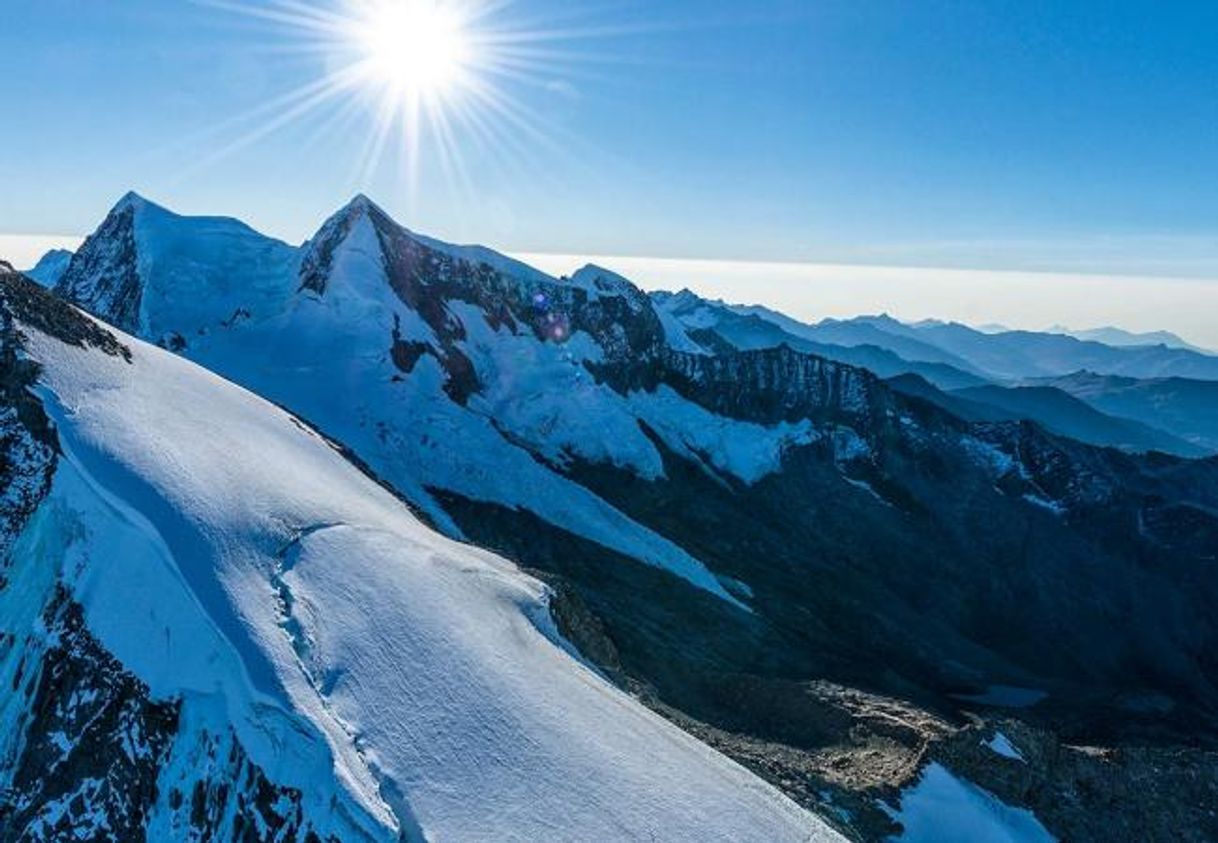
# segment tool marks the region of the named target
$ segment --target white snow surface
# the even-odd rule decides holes
[[[63,561],[92,631],[159,696],[182,696],[188,722],[227,721],[251,757],[275,782],[304,789],[311,815],[342,837],[362,829],[374,839],[485,840],[838,840],[837,834],[768,785],[635,702],[581,662],[559,636],[548,613],[548,590],[504,560],[431,532],[403,506],[285,412],[183,359],[120,334],[134,352],[134,362],[70,346],[28,329],[30,354],[43,365],[40,392],[57,426],[65,454],[52,497],[31,524],[64,545],[42,551]]]
[[[1024,756],[1005,734],[999,731],[995,733],[993,737],[983,743],[985,746],[995,753],[1003,757],[1013,760],[1024,762]]]
[[[902,794],[900,811],[894,816],[904,827],[902,834],[890,839],[904,843],[1053,843],[1054,839],[1029,810],[1010,807],[988,792],[955,776],[940,764],[932,763],[925,769],[916,785]]]
[[[299,254],[230,220],[180,217],[146,202],[137,218],[140,273],[146,284],[146,337],[155,340],[174,330],[186,338],[185,356],[301,415],[354,450],[383,477],[420,507],[451,537],[463,534],[428,490],[441,489],[478,501],[527,510],[551,523],[625,555],[666,570],[730,602],[741,604],[698,559],[561,473],[537,462],[535,453],[561,469],[575,457],[615,465],[654,480],[664,475],[660,454],[638,426],[641,420],[656,430],[670,448],[751,484],[780,468],[784,451],[821,435],[807,423],[766,427],[717,417],[667,390],[623,396],[595,382],[583,365],[602,359],[603,351],[588,334],[578,332],[564,343],[542,342],[530,333],[491,328],[478,307],[450,300],[448,311],[466,330],[461,346],[474,364],[484,387],[463,408],[443,392],[445,376],[434,355],[423,355],[408,376],[397,370],[389,354],[395,325],[402,340],[440,346],[432,329],[390,289],[368,199],[357,198],[343,213],[356,214],[345,238],[334,250],[323,296],[297,290]],[[650,306],[646,297],[610,271],[589,265],[564,282],[586,289],[591,296],[624,294],[633,308]],[[524,282],[550,277],[480,247],[453,246],[412,234],[421,242],[464,259],[486,262]]]
[[[175,331],[188,340],[228,322],[260,317],[278,310],[292,291],[300,250],[258,233],[238,220],[222,217],[184,217],[133,195],[126,200],[135,208],[135,232],[139,275],[143,284],[140,319],[143,336],[156,341]]]

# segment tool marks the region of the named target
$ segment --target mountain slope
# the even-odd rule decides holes
[[[293,416],[177,357],[91,323],[15,274],[0,277],[8,381],[22,375],[37,391],[7,396],[5,420],[27,445],[4,452],[40,464],[6,535],[19,548],[7,558],[0,616],[6,627],[0,669],[16,688],[30,677],[28,696],[10,696],[3,705],[10,804],[0,814],[5,840],[67,832],[85,837],[134,820],[155,839],[240,835],[247,823],[260,838],[274,828],[304,839],[583,839],[632,838],[835,839],[827,827],[773,790],[615,690],[570,653],[549,615],[549,591],[502,559],[440,537]],[[133,728],[140,740],[125,774],[114,750],[89,753]],[[84,716],[99,697],[112,702],[115,721]],[[54,687],[78,691],[49,709],[38,701]],[[242,793],[258,808],[248,817],[233,806]]]
[[[1094,449],[1023,422],[975,424],[890,388],[872,373],[785,344],[743,349],[660,307],[626,280],[595,266],[555,279],[478,248],[453,246],[413,234],[362,197],[331,218],[298,256],[299,271],[237,320],[215,321],[185,338],[179,352],[293,410],[342,444],[444,531],[498,550],[539,574],[565,596],[564,626],[582,653],[651,706],[759,772],[804,804],[838,812],[869,840],[897,833],[876,800],[889,800],[978,715],[1019,701],[1020,724],[1047,731],[1046,747],[1196,741],[1212,733],[1218,704],[1213,657],[1217,595],[1207,576],[1218,530],[1218,464]],[[1061,805],[1099,804],[1139,772],[1125,766],[1091,793],[1065,773],[1093,762],[1032,770],[1052,785],[1020,790],[999,786],[983,758],[970,767],[968,778],[1082,839],[1104,839],[1102,826],[1063,816]],[[128,261],[142,289],[175,277],[174,264],[140,258],[159,249],[150,237]],[[1180,765],[1205,788],[1214,780],[1204,755],[1188,754]],[[1136,826],[1146,801],[1117,799],[1122,822]],[[129,273],[121,264],[83,285],[90,290]],[[1157,809],[1148,822],[1161,829],[1174,820]]]
[[[983,404],[1009,413],[1011,418],[1036,421],[1055,433],[1095,445],[1115,447],[1132,451],[1159,451],[1190,457],[1202,456],[1211,452],[1139,421],[1108,415],[1063,390],[1048,386],[1003,387],[992,385],[955,390],[952,394],[975,404]]]
[[[1112,346],[1164,346],[1185,349],[1201,353],[1207,353],[1204,349],[1187,342],[1178,335],[1168,331],[1134,332],[1110,326],[1091,329],[1075,330],[1064,328],[1055,328],[1051,331],[1068,334],[1079,339],[1099,342]]]
[[[1060,389],[1104,412],[1159,427],[1211,451],[1218,450],[1218,383],[1180,378],[1141,379],[1106,376],[1081,371],[1073,374],[1037,382]]]
[[[1014,331],[987,334],[956,323],[923,325],[917,330],[922,339],[966,360],[972,365],[996,378],[1012,380],[1068,374],[1083,369],[1108,374],[1145,378],[1173,376],[1218,381],[1218,358],[1190,350],[1163,346],[1141,347],[1115,347],[1060,334]]]
[[[53,249],[42,256],[36,266],[26,272],[26,276],[49,288],[54,287],[69,265],[73,256],[72,252],[62,249]]]

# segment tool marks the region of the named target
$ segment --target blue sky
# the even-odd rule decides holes
[[[301,42],[292,29],[186,0],[0,0],[6,40],[0,55],[0,181],[8,198],[0,207],[0,234],[84,234],[128,187],[184,212],[234,214],[285,240],[301,240],[356,190],[366,191],[408,225],[451,239],[480,241],[513,251],[767,261],[805,261],[1218,278],[1218,5],[1198,2],[946,2],[942,0],[762,0],[750,4],[699,0],[592,0],[573,12],[559,0],[514,0],[493,15],[495,26],[566,35],[544,41],[525,78],[500,83],[536,135],[499,121],[491,144],[457,128],[452,145],[463,159],[464,188],[446,176],[424,141],[417,184],[409,186],[389,153],[370,169],[361,166],[373,121],[370,104],[357,102],[340,127],[322,130],[338,109],[323,107],[241,147],[236,143],[269,121],[251,110],[325,74],[327,57],[286,49]]]

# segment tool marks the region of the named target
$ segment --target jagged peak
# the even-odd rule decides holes
[[[69,257],[75,253],[71,250],[66,248],[52,248],[44,253],[39,260],[39,263],[64,257]]]
[[[651,293],[652,300],[659,307],[679,318],[686,318],[692,313],[706,307],[725,307],[723,300],[708,300],[688,288],[682,288],[679,292],[673,292]]]
[[[325,288],[325,279],[334,254],[355,230],[361,220],[368,220],[380,236],[396,240],[406,240],[424,248],[473,265],[486,264],[504,275],[528,281],[553,283],[556,279],[536,268],[487,247],[479,245],[460,245],[421,234],[399,223],[382,207],[362,193],[358,193],[345,205],[328,218],[319,230],[305,245],[305,256],[302,262],[302,289],[311,289],[320,294]]]
[[[355,195],[330,218],[330,219],[355,217],[362,215],[378,214],[388,221],[396,225],[396,221],[378,204],[365,194],[360,192]]]
[[[44,253],[32,268],[25,270],[25,274],[47,287],[53,287],[69,266],[74,254],[71,250],[61,248],[54,248]]]
[[[623,278],[623,276],[597,264],[589,262],[574,272],[571,279],[592,278],[599,276],[603,276],[607,278]]]
[[[893,325],[901,327],[905,327],[905,323],[894,317],[886,311],[864,318],[874,324],[883,325]]]
[[[590,296],[619,296],[630,302],[633,309],[637,310],[650,305],[651,298],[635,284],[623,276],[610,270],[592,263],[588,263],[573,274],[567,281],[571,284],[586,291]]]
[[[115,205],[115,209],[120,209],[128,207],[136,208],[144,206],[148,201],[135,191],[131,190],[124,194]]]
[[[129,210],[141,216],[150,210],[161,214],[174,215],[172,211],[132,190],[127,192],[118,200],[110,211],[111,215]]]
[[[356,194],[347,202],[326,219],[313,237],[305,243],[306,254],[319,251],[330,252],[349,236],[359,222],[366,219],[376,228],[385,231],[392,231],[396,234],[410,234],[387,211],[361,191]]]
[[[624,285],[635,286],[624,277],[608,269],[593,263],[587,263],[573,273],[570,277],[570,281],[579,286],[602,288],[610,286],[615,287],[620,287]]]

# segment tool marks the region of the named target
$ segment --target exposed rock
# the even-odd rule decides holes
[[[142,200],[132,194],[116,205],[97,231],[78,250],[55,286],[56,292],[92,313],[104,314],[108,322],[129,333],[136,333],[139,329],[143,285],[139,276],[135,230],[135,216]]]
[[[107,354],[130,359],[131,353],[112,333],[62,299],[19,273],[7,271],[0,267],[0,310],[4,315],[6,330],[10,330],[10,321],[15,319],[70,345],[95,348]]]

